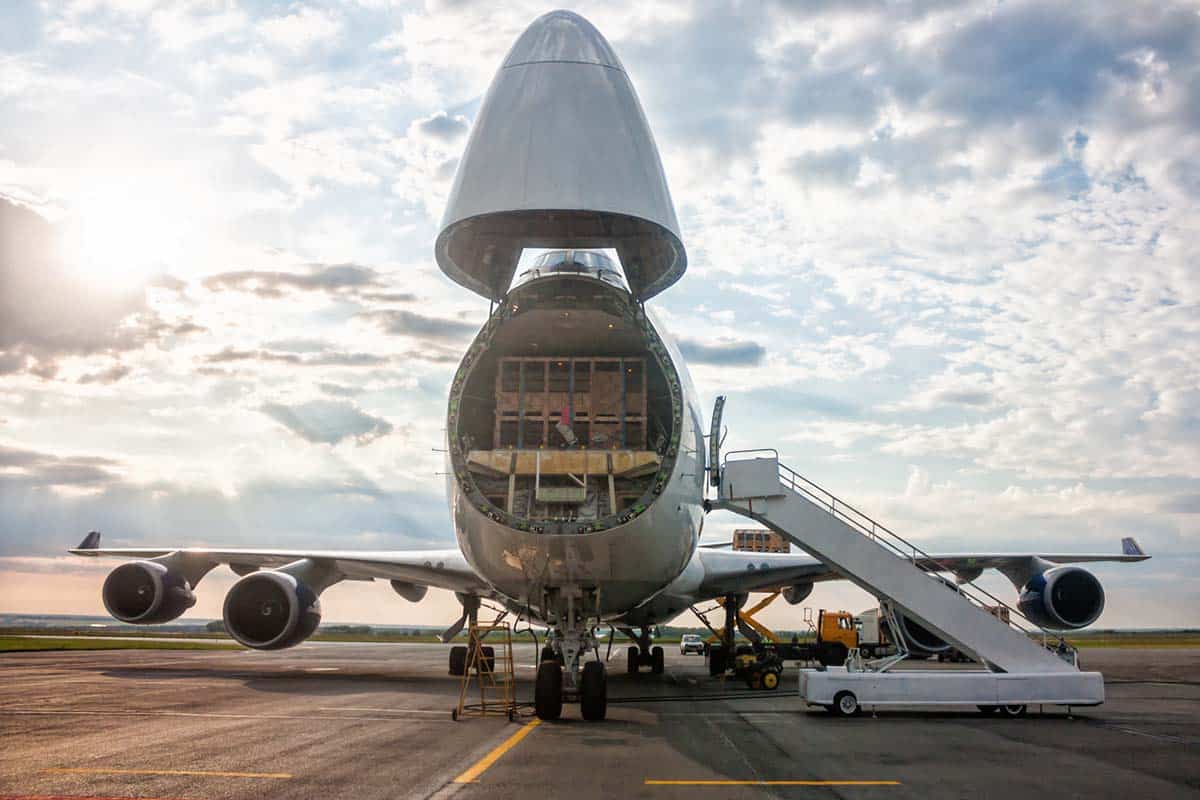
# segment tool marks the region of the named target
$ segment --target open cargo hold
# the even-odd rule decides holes
[[[589,447],[644,450],[646,441],[646,388],[644,359],[611,357],[574,358],[563,356],[543,358],[502,358],[496,381],[496,416],[493,443],[494,448],[529,448],[582,444]]]
[[[641,512],[661,487],[675,457],[682,414],[678,377],[656,332],[623,289],[591,278],[557,275],[535,280],[513,290],[477,339],[456,380],[451,409],[452,453],[459,474],[467,476],[482,509],[519,527],[546,532],[579,532],[609,527]]]

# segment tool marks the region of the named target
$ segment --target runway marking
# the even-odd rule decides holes
[[[823,786],[827,787],[838,786],[900,786],[902,782],[891,780],[728,780],[724,779],[706,780],[670,780],[646,779],[643,785],[654,786]]]
[[[517,745],[539,725],[540,720],[535,718],[523,726],[505,741],[465,771],[456,777],[453,782],[458,784],[477,782],[480,776],[506,753]]]
[[[268,773],[221,771],[183,770],[128,769],[116,768],[47,768],[41,772],[60,774],[104,774],[137,775],[191,776],[244,778],[277,779],[290,779],[294,776],[289,773]]]
[[[441,717],[445,716],[445,710],[411,709],[393,708],[359,707],[322,707],[317,709],[319,711],[330,711],[369,712],[382,712],[398,714],[420,714]]]
[[[137,710],[115,710],[109,711],[87,710],[33,709],[20,709],[0,708],[0,716],[21,715],[71,715],[125,717],[147,716],[188,717],[229,719],[272,720],[311,720],[311,716],[303,715],[214,713]],[[392,722],[401,721],[399,717],[344,715],[323,718],[327,720],[350,720],[385,721]],[[457,724],[449,719],[444,719],[445,724]],[[440,722],[444,721],[436,718],[429,722]]]
[[[143,798],[121,797],[113,797],[65,795],[0,795],[0,800],[171,800],[168,798]]]

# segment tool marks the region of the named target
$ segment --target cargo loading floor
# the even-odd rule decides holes
[[[1020,721],[980,716],[966,709],[931,713],[899,710],[846,720],[800,709],[798,698],[786,692],[747,694],[741,685],[708,679],[702,659],[667,647],[667,673],[659,677],[611,673],[609,720],[584,724],[572,708],[563,722],[535,726],[498,720],[449,721],[458,683],[445,674],[446,649],[440,645],[308,644],[283,653],[143,651],[2,654],[0,664],[0,797],[59,796],[191,798],[576,797],[781,797],[922,798],[950,796],[1059,796],[1200,797],[1200,648],[1083,650],[1084,667],[1105,672],[1109,701],[1102,707],[1078,711],[1072,720],[1059,708]],[[516,651],[519,698],[532,696],[533,649],[523,644]],[[784,784],[703,783],[762,780]],[[794,672],[784,685],[794,692]]]

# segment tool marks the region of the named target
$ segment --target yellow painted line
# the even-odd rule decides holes
[[[517,745],[539,725],[540,720],[535,718],[522,727],[506,740],[469,768],[454,779],[453,783],[470,783],[477,782],[480,776],[505,754]]]
[[[643,785],[696,786],[871,786],[897,786],[902,785],[900,781],[886,780],[666,780],[646,779]]]
[[[42,771],[47,773],[70,774],[108,774],[141,775],[192,776],[245,778],[290,779],[294,776],[288,773],[268,773],[217,771],[183,770],[122,769],[118,768],[50,768]]]

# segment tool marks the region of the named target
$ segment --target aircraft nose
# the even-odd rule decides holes
[[[504,67],[543,62],[566,62],[596,64],[624,71],[623,67],[610,45],[594,26],[579,14],[565,10],[556,10],[542,16],[533,22],[517,40],[504,63]]]

